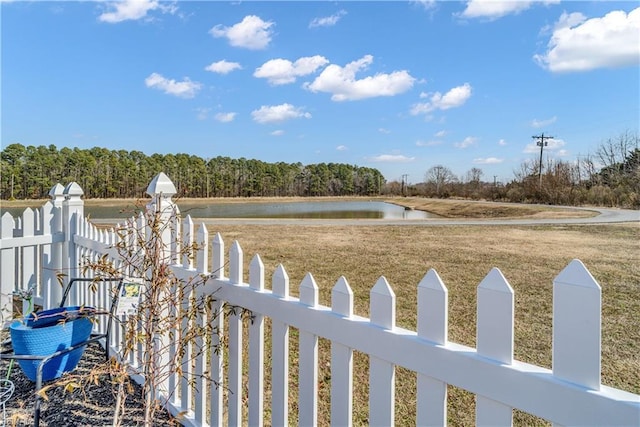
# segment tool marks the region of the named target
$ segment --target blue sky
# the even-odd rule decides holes
[[[445,165],[461,178],[473,167],[482,169],[485,181],[509,181],[524,161],[536,159],[540,152],[532,135],[553,135],[544,155],[570,162],[595,151],[599,144],[626,131],[638,132],[640,117],[640,3],[604,1],[355,2],[251,2],[130,0],[115,2],[33,2],[4,0],[0,3],[2,30],[2,147],[12,143],[135,150],[147,153],[188,153],[206,158],[218,156],[254,158],[268,162],[310,163],[335,162],[378,168],[389,182],[406,174],[409,183],[421,182],[430,166]]]

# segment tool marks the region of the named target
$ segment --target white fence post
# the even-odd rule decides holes
[[[175,235],[177,223],[175,220],[179,211],[172,198],[177,192],[173,183],[162,171],[154,177],[145,192],[152,198],[146,207],[148,217],[158,215],[160,236],[158,243],[162,246],[160,262],[168,267],[174,259],[175,254],[172,250],[173,243],[177,240]],[[170,366],[170,343],[169,332],[158,334],[156,346],[157,352],[153,355],[148,355],[144,357],[155,357],[160,371],[158,377],[163,379],[158,385],[158,390],[153,390],[153,393],[160,393],[154,396],[154,400],[160,400],[160,395],[169,396],[175,391],[169,389],[169,380],[170,376],[168,370]],[[138,220],[138,227],[148,227],[142,215]],[[169,307],[165,307],[161,315],[169,316]],[[173,295],[161,295],[159,300],[170,299]],[[166,291],[175,294],[175,289]],[[181,397],[185,399],[190,399],[186,396]],[[137,228],[141,230],[145,228]]]
[[[353,350],[349,347],[333,341],[331,344],[331,425],[338,426],[345,426],[349,427],[352,425],[353,389]],[[341,316],[348,318],[352,317],[353,313],[353,293],[345,277],[341,276],[332,289],[332,312]]]
[[[369,390],[369,423],[374,426],[390,426],[394,424],[395,398],[395,365],[372,355],[370,359]],[[391,331],[395,330],[395,315],[396,307],[395,294],[384,277],[380,277],[370,292],[370,317],[371,324]]]
[[[448,291],[436,271],[431,268],[418,285],[418,321],[417,330],[418,336],[440,345],[446,345],[448,337]],[[417,426],[447,426],[447,413],[446,409],[447,397],[447,384],[443,382],[422,374],[417,374]]]
[[[299,334],[299,413],[298,422],[300,426],[312,426],[317,424],[317,405],[318,387],[317,383],[318,371],[318,336],[300,329]],[[307,273],[300,285],[300,303],[312,307],[316,307],[318,303],[318,287],[311,273]]]
[[[477,291],[477,350],[479,355],[506,364],[511,364],[513,360],[514,324],[514,295],[513,290],[498,268],[493,268],[478,286]],[[489,425],[494,426],[512,426],[512,408],[501,403],[477,394],[476,399],[476,425],[481,426]]]

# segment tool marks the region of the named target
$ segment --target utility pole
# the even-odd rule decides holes
[[[543,132],[540,136],[533,136],[532,138],[537,139],[536,143],[540,148],[539,172],[539,187],[541,190],[542,186],[542,164],[543,152],[543,148],[548,145],[548,142],[544,140],[546,139],[547,140],[555,138],[552,136],[545,136]]]
[[[402,177],[402,196],[406,196],[405,191],[408,174],[403,174]]]

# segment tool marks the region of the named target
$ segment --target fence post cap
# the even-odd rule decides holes
[[[160,194],[170,197],[177,193],[175,186],[166,174],[162,172],[160,172],[153,178],[148,187],[146,191],[147,194],[153,197]]]
[[[64,194],[65,187],[60,184],[61,183],[56,183],[50,190],[48,194],[49,195],[51,199],[55,199],[59,196],[65,195]]]
[[[77,182],[71,182],[64,188],[64,192],[63,192],[68,198],[75,197],[79,197],[85,194],[84,193],[84,192]]]

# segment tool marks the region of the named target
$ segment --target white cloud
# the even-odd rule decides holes
[[[344,145],[340,145],[336,147],[336,150],[339,151],[344,151],[348,150],[348,147]]]
[[[444,130],[441,130],[434,134],[434,136],[438,137],[439,138],[443,137],[448,133]]]
[[[173,2],[169,4],[163,4],[158,0],[124,0],[120,1],[106,3],[111,10],[107,12],[102,13],[98,18],[99,21],[110,23],[117,23],[128,20],[138,20],[147,17],[148,12],[154,10],[158,10],[164,13],[169,13],[173,14],[177,11],[177,7]]]
[[[254,110],[251,114],[254,120],[255,121],[262,124],[268,123],[281,122],[292,119],[299,118],[311,118],[311,114],[302,110],[301,108],[297,108],[290,104],[286,103],[281,105],[271,106],[261,106],[259,110]]]
[[[442,143],[442,141],[433,140],[431,141],[425,141],[420,140],[416,141],[416,146],[423,147],[441,145]]]
[[[150,88],[161,90],[165,93],[183,98],[193,98],[200,89],[202,85],[198,82],[194,82],[187,78],[182,81],[177,81],[173,79],[168,79],[157,73],[153,73],[145,79],[145,85]]]
[[[463,85],[453,88],[443,95],[439,92],[435,92],[433,95],[425,94],[421,94],[420,97],[422,98],[430,96],[430,101],[425,103],[418,103],[413,105],[410,111],[411,115],[425,114],[437,110],[445,110],[462,106],[471,97],[472,91],[472,87],[468,82]]]
[[[520,0],[516,1],[512,0],[498,1],[500,0],[471,0],[467,2],[465,10],[457,16],[465,18],[486,18],[490,20],[494,20],[512,14],[517,14],[529,8],[535,4],[552,4],[559,3],[561,0],[535,1],[530,1]]]
[[[327,17],[315,18],[309,23],[309,28],[334,26],[343,16],[347,14],[346,10],[341,10],[333,15]]]
[[[487,165],[494,164],[499,164],[501,163],[505,160],[501,158],[492,157],[489,157],[485,158],[477,158],[473,159],[472,163],[475,164]]]
[[[548,126],[556,122],[557,120],[557,116],[550,117],[552,118],[542,120],[534,119],[531,122],[531,127],[536,128],[540,128]]]
[[[549,139],[545,138],[545,143],[548,143],[544,148],[544,152],[559,152],[565,144],[564,140],[558,139]],[[523,153],[531,154],[532,153],[540,153],[540,146],[536,145],[538,140],[534,140],[534,141],[526,145]]]
[[[314,92],[323,92],[332,93],[332,101],[344,101],[357,100],[381,96],[393,96],[405,92],[411,88],[415,80],[406,70],[396,71],[386,75],[382,73],[356,80],[356,73],[368,67],[373,61],[373,57],[366,54],[363,58],[352,62],[343,67],[334,64],[328,65],[312,83],[306,83],[303,87]]]
[[[216,62],[211,63],[209,66],[205,67],[205,70],[216,73],[223,74],[227,74],[235,70],[243,69],[239,63],[226,61],[227,60],[221,60]]]
[[[244,17],[242,21],[230,27],[226,27],[219,24],[213,27],[209,32],[213,37],[223,37],[227,38],[232,46],[245,48],[253,50],[260,50],[266,48],[270,42],[273,34],[271,27],[275,24],[269,21],[265,22],[260,17],[253,15],[249,15]]]
[[[478,138],[469,136],[470,137],[467,137],[462,141],[454,144],[455,147],[459,148],[464,149],[476,144],[477,143],[477,139]]]
[[[266,78],[271,85],[281,85],[295,82],[297,77],[304,76],[312,73],[329,62],[325,57],[318,55],[310,57],[302,57],[294,62],[284,59],[273,59],[268,61],[254,71],[254,77],[261,78]]]
[[[385,134],[389,134],[392,132],[388,129],[384,128],[378,128],[378,132]]]
[[[273,136],[281,136],[285,134],[285,131],[283,130],[276,130],[270,133]]]
[[[500,139],[498,142],[498,145],[501,146],[506,146],[507,144],[507,143],[504,139]]]
[[[415,157],[408,157],[403,155],[389,154],[384,154],[372,157],[369,157],[367,160],[371,162],[390,163],[404,163],[413,162],[415,159]]]
[[[554,72],[586,71],[599,68],[611,68],[629,66],[637,66],[640,62],[640,8],[637,8],[627,14],[623,11],[613,11],[600,18],[587,19],[582,14],[576,13],[571,14],[563,13],[556,25],[547,46],[548,50],[543,54],[534,56],[534,60],[542,67]]]
[[[234,112],[230,112],[226,113],[217,113],[214,117],[214,119],[220,122],[225,123],[233,121],[235,119],[236,113]]]

